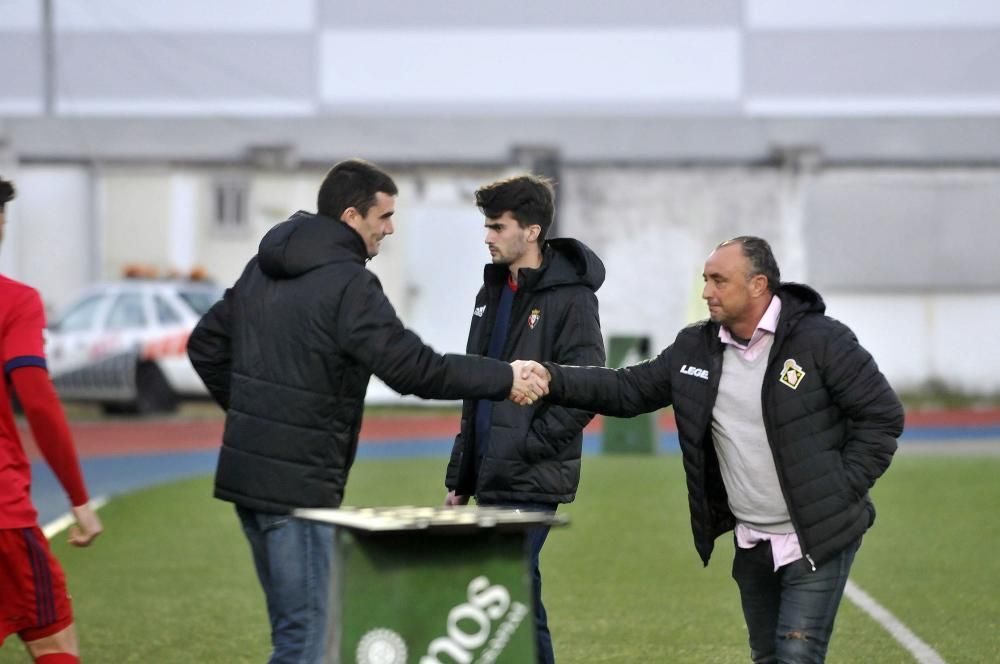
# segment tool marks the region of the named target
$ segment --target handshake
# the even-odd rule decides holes
[[[549,393],[549,382],[551,378],[550,374],[544,366],[535,361],[515,360],[511,365],[514,376],[511,392],[508,398],[515,403],[522,406],[531,404]]]

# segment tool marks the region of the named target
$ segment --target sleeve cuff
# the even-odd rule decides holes
[[[11,359],[4,364],[4,371],[5,375],[9,376],[11,372],[18,368],[27,367],[38,367],[47,370],[47,364],[44,357],[34,356],[20,356]]]

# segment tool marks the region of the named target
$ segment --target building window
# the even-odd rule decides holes
[[[213,220],[215,228],[224,231],[242,231],[248,227],[248,209],[249,185],[247,181],[242,179],[223,179],[215,182],[213,189]]]

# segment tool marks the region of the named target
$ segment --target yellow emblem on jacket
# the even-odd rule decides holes
[[[801,366],[793,359],[786,359],[778,381],[794,390],[800,385],[805,373]]]

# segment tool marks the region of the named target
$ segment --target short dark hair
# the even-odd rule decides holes
[[[743,255],[750,261],[751,271],[746,275],[748,279],[759,274],[764,275],[767,279],[769,292],[774,293],[780,285],[780,270],[769,243],[762,238],[754,236],[739,236],[719,244],[717,248],[739,243],[741,246]]]
[[[496,219],[509,211],[522,228],[532,225],[540,226],[539,242],[543,243],[554,216],[554,182],[548,178],[531,174],[526,174],[507,178],[482,186],[475,192],[476,204],[488,219]]]
[[[16,191],[11,181],[7,181],[0,177],[0,209],[3,209],[6,203],[14,199],[16,195]]]
[[[353,158],[338,163],[332,167],[325,177],[319,189],[317,201],[317,210],[319,214],[339,219],[347,208],[353,207],[364,217],[368,211],[375,203],[376,194],[380,192],[390,195],[396,195],[398,190],[392,178],[385,172],[375,165],[362,159]]]

